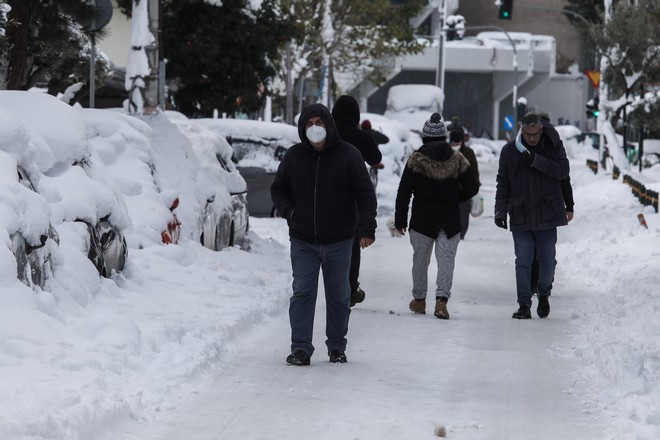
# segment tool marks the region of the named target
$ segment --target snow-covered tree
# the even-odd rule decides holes
[[[131,46],[129,53],[126,73],[125,78],[125,87],[128,92],[128,106],[127,110],[132,114],[142,114],[145,106],[145,89],[151,73],[151,69],[156,66],[150,66],[147,54],[147,47],[154,43],[155,38],[149,30],[149,17],[147,0],[132,0],[132,24],[130,44]]]
[[[660,128],[660,89],[657,85],[660,81],[660,0],[640,0],[634,4],[623,1],[616,2],[609,11],[609,1],[604,12],[609,16],[603,17],[602,22],[590,27],[589,34],[592,46],[602,58],[601,69],[601,80],[606,88],[600,99],[601,107],[606,113],[600,117],[607,118],[607,126],[618,127],[625,115],[627,124],[632,124],[656,131]]]
[[[410,24],[410,18],[416,15],[427,2],[420,0],[398,2],[399,6],[395,6],[388,0],[355,1],[335,0],[279,0],[283,13],[295,20],[300,33],[298,38],[292,42],[293,64],[291,68],[295,79],[303,79],[320,93],[307,97],[308,101],[319,100],[323,87],[330,85],[334,96],[349,92],[338,88],[336,79],[340,75],[352,78],[354,83],[367,78],[378,84],[386,79],[387,67],[382,64],[383,60],[391,60],[398,56],[421,51],[425,44],[418,41]],[[279,78],[286,78],[288,72],[283,68],[280,72]],[[280,93],[285,92],[282,85]]]
[[[11,9],[11,8],[4,0],[0,0],[0,39],[4,38],[6,35],[7,18],[7,14]]]
[[[56,95],[64,91],[73,84],[80,82],[87,84],[89,75],[89,41],[87,31],[84,24],[92,22],[95,12],[94,3],[87,0],[62,0],[54,1],[32,0],[0,0],[0,4],[12,8],[6,13],[5,38],[0,39],[0,89],[26,90],[38,84],[47,85],[49,93]],[[107,63],[102,58],[96,66],[97,79],[101,84],[107,69]]]
[[[215,110],[231,114],[237,112],[258,112],[262,107],[268,94],[271,80],[275,73],[279,54],[278,48],[288,40],[294,27],[277,11],[275,0],[263,0],[256,6],[247,0],[162,0],[161,28],[164,57],[167,61],[166,77],[174,107],[188,116],[211,116]],[[118,4],[126,13],[129,0],[119,0]]]

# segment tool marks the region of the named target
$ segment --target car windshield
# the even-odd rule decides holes
[[[242,136],[227,137],[234,151],[232,160],[238,167],[259,167],[264,168],[270,171],[275,171],[281,159],[281,150],[289,146],[283,147],[282,144],[285,140],[276,138],[246,137]]]

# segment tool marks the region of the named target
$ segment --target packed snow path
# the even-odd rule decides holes
[[[289,325],[286,310],[239,337],[212,375],[193,385],[199,390],[196,398],[160,415],[158,423],[115,426],[111,436],[116,439],[242,439],[246,440],[431,439],[437,426],[445,426],[448,438],[517,440],[607,439],[597,415],[591,413],[581,397],[585,385],[577,378],[578,363],[572,356],[569,337],[573,323],[571,316],[575,309],[582,306],[579,292],[572,290],[559,260],[549,319],[538,319],[534,299],[533,320],[515,320],[510,317],[516,308],[513,247],[510,233],[494,227],[492,216],[495,164],[481,164],[483,195],[486,201],[484,216],[472,220],[466,239],[459,244],[449,322],[433,318],[432,292],[427,305],[427,316],[409,313],[411,248],[407,237],[391,237],[381,217],[375,245],[363,252],[361,283],[367,294],[365,302],[353,308],[348,338],[348,364],[329,364],[324,343],[325,307],[321,291],[317,308],[314,344],[317,348],[310,367],[287,366],[284,360],[289,351]],[[429,278],[432,291],[435,272],[433,258]]]

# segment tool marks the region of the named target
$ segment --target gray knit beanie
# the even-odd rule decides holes
[[[422,138],[446,138],[447,132],[445,124],[442,120],[441,115],[437,112],[432,114],[429,120],[425,122],[422,131]]]

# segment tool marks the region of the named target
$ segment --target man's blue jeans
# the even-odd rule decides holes
[[[556,265],[556,254],[557,228],[536,231],[512,231],[516,259],[515,265],[518,305],[531,305],[531,268],[535,253],[539,263],[538,296],[550,296]]]
[[[345,351],[347,342],[346,337],[351,309],[350,304],[349,270],[351,261],[353,239],[325,245],[317,245],[291,238],[290,254],[293,273],[293,294],[290,300],[289,315],[292,334],[291,352],[302,350],[311,356],[315,350],[312,343],[314,320],[320,270],[322,270],[326,302],[326,343],[328,350],[336,350]]]

